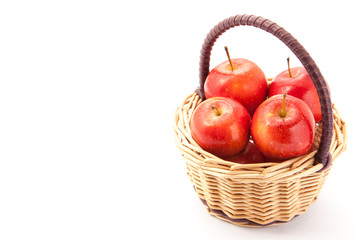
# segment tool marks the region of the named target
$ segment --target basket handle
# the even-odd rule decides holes
[[[252,26],[263,30],[272,34],[284,43],[295,55],[300,61],[310,76],[317,90],[321,105],[322,123],[322,132],[321,141],[315,159],[317,163],[322,163],[324,167],[320,171],[326,170],[330,167],[332,159],[329,152],[333,131],[333,122],[332,103],[327,85],[319,69],[313,59],[301,44],[289,33],[284,29],[275,23],[259,16],[249,15],[236,15],[222,21],[213,28],[207,35],[202,46],[200,58],[200,71],[199,75],[200,79],[200,83],[196,91],[204,101],[205,100],[204,85],[206,79],[209,72],[211,50],[217,38],[229,29],[238,26]]]

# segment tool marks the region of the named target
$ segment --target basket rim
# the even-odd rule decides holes
[[[190,168],[191,167],[199,168],[204,173],[217,177],[230,179],[241,182],[252,182],[265,183],[271,181],[289,181],[293,179],[312,174],[317,172],[325,166],[321,163],[315,163],[315,157],[317,150],[308,153],[301,156],[286,160],[282,162],[272,162],[248,164],[240,164],[224,160],[202,149],[195,141],[192,137],[189,122],[194,109],[202,102],[201,97],[195,92],[188,95],[176,110],[174,132],[175,130],[176,144]],[[345,121],[341,118],[335,105],[333,104],[334,125],[331,145],[329,151],[334,161],[346,148],[347,144],[347,133]],[[321,127],[317,127],[317,133],[316,137],[319,144],[321,136]]]

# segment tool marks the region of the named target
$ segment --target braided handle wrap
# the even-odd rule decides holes
[[[200,76],[199,86],[196,91],[204,101],[205,100],[204,85],[206,79],[209,72],[211,50],[217,38],[227,30],[236,26],[252,26],[263,30],[272,34],[284,43],[295,55],[300,61],[310,76],[317,90],[321,105],[322,123],[322,133],[321,140],[318,151],[315,158],[317,162],[321,163],[325,166],[320,171],[326,170],[331,164],[331,155],[329,152],[333,131],[333,122],[332,103],[327,85],[319,69],[313,59],[301,44],[289,33],[284,29],[275,23],[259,16],[249,15],[236,15],[224,20],[215,26],[207,35],[202,46],[200,58],[200,69],[199,78]]]

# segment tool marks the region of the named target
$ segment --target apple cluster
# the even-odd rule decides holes
[[[269,161],[277,162],[302,155],[308,152],[313,144],[315,133],[315,124],[321,120],[321,110],[317,91],[309,75],[303,66],[291,68],[288,64],[288,69],[279,74],[268,84],[264,73],[254,62],[241,58],[230,59],[228,54],[229,60],[220,64],[210,71],[205,81],[204,90],[206,100],[197,106],[190,120],[190,125],[192,136],[197,143],[205,150],[225,160],[243,164],[250,163],[259,163]]]

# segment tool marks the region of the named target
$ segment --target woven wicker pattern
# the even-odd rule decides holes
[[[219,218],[241,226],[260,226],[289,221],[295,216],[303,214],[316,198],[331,168],[324,171],[320,171],[323,167],[322,163],[315,164],[315,157],[321,137],[321,125],[317,126],[314,146],[311,152],[303,156],[288,160],[282,163],[239,164],[223,160],[201,149],[191,136],[189,124],[191,116],[195,108],[202,100],[198,94],[194,93],[185,99],[176,111],[175,124],[176,143],[186,161],[187,173],[191,180],[199,197],[204,200],[210,213]],[[334,119],[334,127],[330,150],[333,161],[346,149],[346,125],[339,115],[334,105],[333,107]]]

